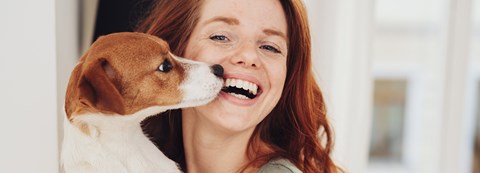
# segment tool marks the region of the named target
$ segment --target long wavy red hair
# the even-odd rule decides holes
[[[281,98],[273,110],[256,128],[251,136],[246,154],[251,161],[239,173],[250,167],[259,167],[274,158],[280,157],[288,159],[301,170],[308,173],[313,172],[329,173],[341,171],[334,163],[331,158],[333,144],[332,131],[327,118],[325,104],[321,91],[314,78],[311,59],[311,42],[308,21],[304,5],[300,0],[280,0],[287,18],[288,32],[287,74],[285,84]],[[158,0],[146,18],[139,23],[137,31],[155,35],[164,39],[169,43],[174,54],[181,55],[185,52],[186,43],[199,19],[202,0]],[[143,122],[142,126],[146,134],[150,135],[155,144],[170,158],[178,162],[182,169],[186,172],[181,123],[181,110],[172,110],[150,118]]]

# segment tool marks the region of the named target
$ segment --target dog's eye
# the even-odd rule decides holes
[[[169,60],[165,60],[158,68],[159,71],[166,73],[170,71],[170,69],[171,71],[173,67],[170,61]]]

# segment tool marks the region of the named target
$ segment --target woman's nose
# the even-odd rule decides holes
[[[242,65],[247,68],[256,68],[260,67],[260,63],[259,58],[257,47],[252,43],[244,43],[244,44],[238,47],[235,54],[231,59],[232,63],[238,65]]]

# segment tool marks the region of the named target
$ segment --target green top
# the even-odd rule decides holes
[[[287,159],[279,158],[278,159],[274,159],[270,161],[266,164],[261,167],[257,173],[303,173],[297,167],[288,160]]]

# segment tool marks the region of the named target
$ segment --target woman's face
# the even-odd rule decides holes
[[[276,105],[282,93],[286,76],[287,44],[287,24],[285,14],[279,1],[275,0],[204,0],[199,21],[189,39],[184,56],[188,58],[213,64],[219,64],[224,67],[225,75],[225,88],[215,100],[205,106],[183,109],[184,119],[191,114],[201,122],[207,122],[211,125],[230,131],[241,131],[254,128]]]

